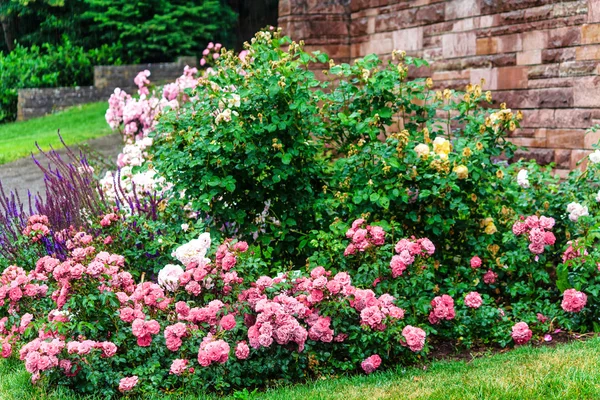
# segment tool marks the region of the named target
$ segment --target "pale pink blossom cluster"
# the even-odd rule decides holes
[[[32,242],[37,242],[42,238],[50,234],[50,230],[48,226],[49,222],[47,217],[43,215],[37,215],[37,214],[29,217],[27,224],[22,233],[25,236],[30,237]]]
[[[248,358],[250,354],[250,349],[246,342],[242,341],[238,343],[236,347],[235,354],[238,359],[243,360]]]
[[[562,309],[568,312],[580,312],[585,306],[587,302],[587,296],[586,294],[575,289],[566,289],[563,294],[563,299],[561,305]]]
[[[531,339],[532,335],[532,331],[528,327],[527,323],[523,322],[519,322],[512,327],[512,331],[511,335],[515,343],[520,345],[527,343]]]
[[[189,361],[185,359],[175,359],[174,361],[173,359],[170,369],[170,374],[178,375],[178,376],[183,374],[188,368]]]
[[[111,225],[114,222],[118,221],[119,219],[118,215],[114,213],[109,213],[105,215],[104,215],[101,220],[100,223],[102,227],[106,227]]]
[[[26,370],[32,374],[32,382],[36,382],[41,377],[40,373],[42,372],[59,366],[59,355],[65,347],[65,342],[56,338],[51,341],[44,340],[37,338],[23,346],[19,352],[19,356],[20,360],[24,361]]]
[[[467,294],[464,301],[465,305],[470,308],[477,309],[483,304],[483,301],[481,296],[478,292],[474,292],[474,291]]]
[[[176,291],[179,287],[180,279],[184,272],[183,268],[179,265],[172,264],[168,264],[160,270],[158,276],[157,280],[159,285],[166,290],[172,292]]]
[[[18,302],[23,298],[30,298],[32,299],[45,296],[48,290],[48,286],[44,283],[40,283],[37,281],[47,281],[46,275],[36,270],[27,272],[23,268],[12,265],[6,268],[0,277],[0,306],[4,306],[8,300],[9,304],[9,311],[18,309]],[[44,256],[48,260],[55,260],[50,257]]]
[[[119,385],[119,391],[121,392],[125,392],[130,391],[137,385],[138,381],[138,376],[132,376],[130,377],[126,377],[121,379]]]
[[[368,289],[364,290],[360,289],[355,289],[354,294],[354,299],[349,302],[356,310],[360,312],[361,324],[366,325],[375,330],[385,330],[386,326],[385,323],[389,316],[390,321],[396,320],[404,318],[404,310],[398,307],[393,304],[395,298],[388,294],[384,294],[377,298],[372,290]]]
[[[380,226],[371,226],[369,225],[365,226],[366,221],[363,219],[358,219],[353,222],[351,228],[346,231],[346,238],[353,240],[347,247],[344,253],[345,256],[356,254],[356,252],[365,252],[368,248],[376,246],[382,246],[385,242],[385,231]]]
[[[415,262],[415,257],[427,257],[431,255],[435,252],[435,246],[428,238],[415,239],[414,237],[410,239],[401,239],[395,246],[395,251],[397,254],[393,256],[390,263],[390,267],[392,271],[392,276],[395,278],[402,275],[406,268]]]
[[[425,343],[426,335],[425,331],[423,329],[409,325],[407,325],[402,331],[402,335],[405,341],[400,343],[407,346],[408,346],[411,351],[416,352],[421,351],[423,348]]]
[[[361,366],[365,373],[369,374],[373,372],[377,369],[378,369],[381,364],[382,361],[379,355],[376,354],[369,357],[362,361]]]
[[[138,346],[143,347],[147,347],[151,345],[152,339],[152,335],[157,335],[160,331],[160,324],[155,320],[149,320],[147,321],[140,318],[136,318],[132,324],[132,334],[137,338],[137,342]]]
[[[257,349],[263,347],[270,347],[274,341],[280,345],[284,345],[290,343],[297,343],[299,353],[304,349],[305,342],[308,336],[307,330],[299,323],[298,318],[306,317],[309,313],[309,309],[295,299],[285,295],[279,295],[274,300],[262,299],[257,302],[254,308],[257,313],[255,324],[248,328],[248,337],[250,346]]]
[[[210,332],[203,340],[200,346],[198,354],[198,361],[200,365],[207,367],[213,363],[219,363],[224,364],[229,358],[230,347],[228,343],[220,339],[216,341]]]
[[[432,309],[429,315],[429,323],[436,324],[443,320],[450,320],[454,319],[455,315],[454,304],[454,300],[448,295],[444,294],[444,295],[435,297],[431,302]]]
[[[171,351],[175,352],[181,347],[183,343],[182,339],[187,335],[187,327],[185,323],[179,322],[172,325],[167,326],[164,331],[164,335],[166,343],[166,347]],[[184,304],[184,302],[180,302]]]
[[[546,245],[553,245],[556,240],[554,235],[550,230],[555,226],[555,219],[543,216],[540,217],[533,215],[526,218],[521,216],[520,221],[514,222],[512,229],[513,233],[517,236],[528,232],[529,249],[532,253],[537,255],[542,254]]]
[[[148,70],[144,70],[139,72],[134,79],[134,83],[138,86],[138,92],[140,96],[148,95],[149,91],[147,87],[150,83],[151,82],[147,79],[151,74],[152,73]]]

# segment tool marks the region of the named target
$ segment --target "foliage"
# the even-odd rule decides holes
[[[361,370],[368,374],[380,367],[405,364],[445,342],[460,347],[522,345],[532,340],[549,340],[560,331],[598,331],[599,253],[595,250],[600,234],[599,149],[590,155],[586,165],[562,182],[532,162],[507,163],[516,148],[506,139],[522,118],[502,104],[498,110],[486,107],[493,99],[478,85],[468,85],[465,92],[434,90],[431,79],[409,79],[408,70],[426,63],[397,51],[385,62],[373,56],[338,66],[321,52],[309,54],[278,32],[263,31],[238,55],[211,47],[217,64],[198,78],[198,71],[187,67],[179,80],[162,88],[151,87],[147,70],[135,77],[139,98],[115,89],[105,120],[122,132],[127,143],[116,164],[121,168],[100,180],[103,197],[114,205],[112,210],[80,206],[87,214],[87,226],[66,229],[58,212],[21,218],[15,235],[30,251],[0,277],[2,351],[8,357],[18,349],[34,381],[44,379],[85,392],[148,394],[160,389],[170,392],[186,390],[226,392]],[[325,80],[317,79],[310,68],[329,63]],[[61,240],[61,253],[46,243]]]
[[[1,73],[0,94],[0,122],[6,122],[13,121],[16,117],[18,93],[18,89],[27,88],[38,88],[65,86],[90,85],[93,83],[93,66],[111,61],[118,64],[119,60],[110,59],[111,52],[107,46],[96,50],[87,52],[81,47],[76,46],[65,37],[60,45],[45,44],[41,46],[34,46],[27,48],[19,45],[9,54],[0,54],[0,69]]]
[[[171,1],[162,0],[144,1],[129,1],[85,0],[88,9],[82,16],[85,21],[89,21],[89,34],[98,37],[102,43],[122,43],[123,47],[122,57],[141,60],[144,62],[171,61],[178,56],[187,55],[197,55],[202,47],[212,39],[228,42],[232,39],[230,32],[237,16],[223,0]]]

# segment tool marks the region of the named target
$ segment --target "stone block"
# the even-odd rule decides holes
[[[527,87],[528,76],[526,67],[519,66],[515,67],[506,67],[498,68],[497,88],[500,90],[511,89],[523,89]]]
[[[546,165],[552,162],[554,157],[554,149],[541,149],[537,148],[539,149],[519,150],[515,151],[513,159],[515,162],[521,159],[530,160],[536,160],[538,164],[542,165]]]
[[[485,55],[494,54],[498,52],[498,41],[496,37],[490,37],[486,38],[480,38],[476,39],[476,55]]]
[[[558,109],[554,110],[554,124],[550,121],[546,121],[546,126],[549,125],[559,128],[563,128],[572,129],[577,128],[588,129],[592,124],[592,117],[593,115],[592,110],[572,108],[570,109]]]
[[[549,32],[548,47],[551,48],[567,47],[576,45],[580,44],[581,40],[581,29],[578,27],[563,27],[561,28],[554,29]]]
[[[506,53],[517,52],[522,50],[522,37],[518,34],[513,34],[509,35],[505,35],[498,37],[498,53]]]
[[[541,64],[542,58],[541,50],[530,50],[517,53],[517,65],[530,65]]]
[[[588,23],[595,23],[600,22],[600,0],[588,0]]]
[[[554,162],[556,166],[556,168],[562,168],[566,169],[570,167],[571,154],[571,150],[563,149],[556,149],[554,155]]]
[[[565,62],[560,64],[559,71],[559,76],[562,77],[575,76],[596,75],[598,63],[595,61],[573,61],[569,62]]]
[[[551,109],[536,109],[532,110],[528,110],[524,115],[521,125],[523,127],[544,127],[551,126],[554,122],[554,118],[555,110]]]
[[[421,24],[427,25],[444,21],[445,17],[445,11],[444,2],[438,3],[418,8],[416,13],[416,17],[417,21]]]
[[[576,48],[576,60],[600,60],[600,45],[588,45],[586,46],[580,46]]]
[[[498,87],[498,69],[483,68],[481,69],[471,69],[469,78],[470,82],[477,84],[483,79],[485,79],[484,90],[496,90]]]
[[[600,43],[600,24],[586,24],[581,26],[581,44],[589,44]]]
[[[590,150],[573,150],[571,153],[570,169],[580,168],[583,171],[586,167],[589,159],[588,156],[593,152]]]
[[[558,63],[568,61],[576,61],[576,50],[580,50],[580,47],[570,47],[568,48],[546,49],[542,49],[542,63],[548,64],[551,63]]]
[[[543,65],[537,65],[529,67],[528,72],[528,79],[532,80],[559,77],[560,64],[547,64]]]
[[[480,6],[479,1],[475,0],[453,0],[445,2],[445,17],[447,21],[451,20],[460,19],[468,17],[475,16],[480,14]]]
[[[591,77],[576,78],[574,85],[575,93],[574,102],[574,106],[581,107],[600,108],[600,76],[589,76]]]
[[[393,43],[394,49],[409,51],[412,50],[419,50],[423,48],[423,27],[417,27],[415,28],[411,28],[399,30],[392,33]]]
[[[530,32],[524,32],[522,35],[522,47],[524,51],[534,50],[538,50],[546,48],[548,41],[548,31],[532,31]]]
[[[386,54],[391,53],[394,49],[394,42],[393,38],[392,33],[376,33],[370,37],[369,41],[357,45],[358,48],[356,53],[352,50],[351,55],[353,58],[360,57],[373,53],[378,54]],[[352,47],[354,49],[355,44],[353,44]]]
[[[442,39],[443,49],[443,56],[446,58],[450,58],[463,57],[476,54],[476,36],[474,32],[469,32],[465,33],[461,33],[445,34]]]
[[[564,129],[546,129],[547,139],[547,146],[555,148],[576,149],[580,149],[584,147],[584,138],[585,132],[584,130]]]

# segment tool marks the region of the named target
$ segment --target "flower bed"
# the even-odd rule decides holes
[[[478,85],[469,85],[465,93],[434,89],[431,79],[408,79],[408,71],[426,63],[396,51],[388,63],[370,55],[352,65],[337,65],[322,53],[310,54],[275,31],[260,32],[241,56],[212,45],[205,53],[205,73],[188,69],[176,83],[153,89],[145,71],[138,75],[139,98],[115,90],[106,121],[123,132],[126,144],[115,171],[103,176],[97,192],[88,161],[73,157],[70,164],[56,159],[57,170],[70,172],[51,181],[73,190],[80,201],[65,203],[55,190],[38,208],[52,211],[40,216],[24,213],[9,199],[4,201],[2,241],[13,244],[0,260],[6,266],[0,278],[0,335],[3,357],[20,357],[35,382],[41,379],[104,395],[201,390],[223,392],[355,371],[370,372],[399,363],[410,363],[431,350],[431,343],[448,342],[463,348],[484,345],[523,345],[532,340],[546,340],[558,330],[582,332],[597,331],[598,273],[597,173],[599,157],[594,152],[585,171],[574,171],[564,183],[533,163],[506,163],[516,148],[505,138],[519,126],[520,112],[483,107],[492,97]],[[332,80],[318,81],[308,67],[317,62]]]

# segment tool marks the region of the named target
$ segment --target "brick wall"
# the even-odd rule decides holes
[[[510,108],[523,110],[524,118],[521,128],[511,138],[516,144],[530,147],[528,155],[543,163],[555,162],[559,173],[563,175],[588,153],[591,146],[600,139],[600,133],[585,135],[585,129],[600,121],[600,0],[450,0],[280,0],[279,25],[295,40],[304,39],[309,50],[325,50],[338,62],[347,62],[373,52],[387,58],[393,49],[406,50],[408,54],[422,57],[433,62],[432,67],[416,74],[432,77],[438,87],[463,88],[469,82],[477,83],[485,77],[487,87],[498,101],[506,101]]]
[[[131,94],[138,89],[133,80],[140,71],[147,69],[151,72],[150,79],[153,84],[162,84],[170,82],[182,75],[185,65],[196,66],[198,60],[194,57],[183,57],[172,63],[161,63],[117,66],[94,66],[94,86],[78,87],[19,89],[18,94],[17,120],[21,121],[41,116],[64,109],[71,106],[107,100],[117,86]]]

